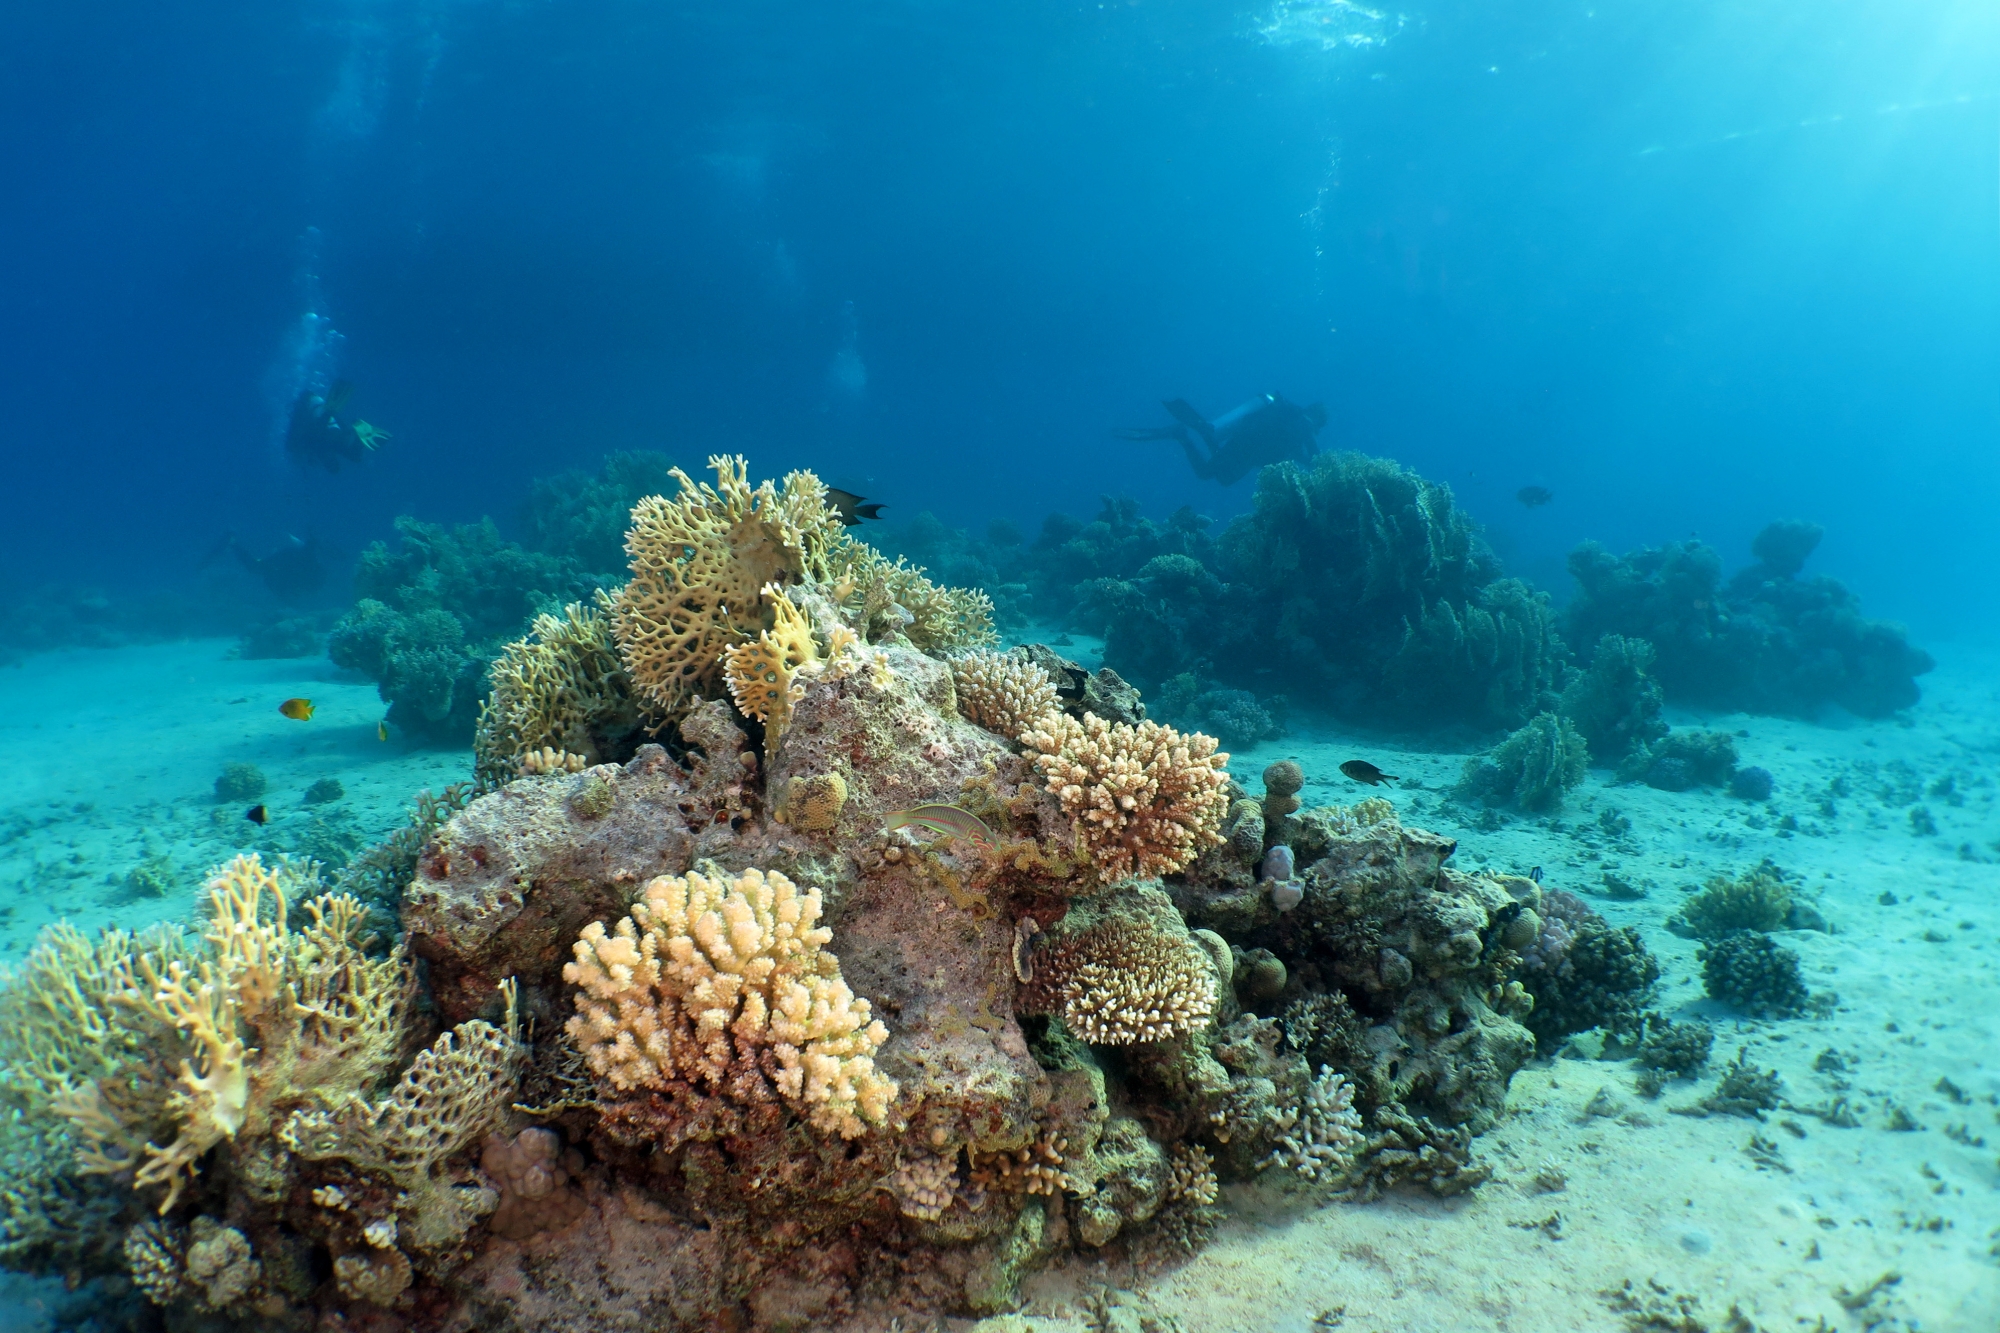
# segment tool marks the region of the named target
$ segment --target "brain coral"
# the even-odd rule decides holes
[[[898,1085],[875,1070],[873,1055],[888,1036],[866,999],[854,996],[841,976],[839,960],[824,948],[832,932],[817,925],[823,906],[817,888],[802,894],[785,875],[750,869],[730,881],[697,874],[656,878],[613,933],[600,921],[585,928],[563,979],[581,988],[568,1030],[594,1073],[617,1092],[687,1083],[711,1095],[762,1100],[781,1098],[820,1128],[850,1138],[886,1121]]]
[[[952,660],[952,672],[960,711],[977,725],[1013,740],[1046,715],[1059,709],[1061,700],[1046,669],[1015,655],[979,650]]]
[[[1216,754],[1216,739],[1197,733],[1188,735],[1146,720],[1135,726],[1109,723],[1093,714],[1079,720],[1053,711],[1020,735],[1021,743],[1037,754],[1034,762],[1067,814],[1077,821],[1085,846],[1105,882],[1136,876],[1151,876],[1179,871],[1201,852],[1221,842],[1220,826],[1228,804],[1227,754]]]
[[[612,599],[612,624],[635,693],[659,724],[674,719],[693,702],[718,691],[725,651],[755,638],[764,630],[765,588],[825,578],[833,552],[845,541],[838,515],[827,507],[824,485],[810,472],[789,473],[780,489],[767,480],[753,490],[747,482],[747,465],[741,457],[714,457],[717,487],[696,483],[677,469],[673,473],[683,489],[675,499],[647,496],[635,506],[626,540],[633,577]]]

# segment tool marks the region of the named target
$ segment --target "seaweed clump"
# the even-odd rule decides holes
[[[1512,803],[1524,810],[1537,812],[1558,809],[1566,792],[1583,783],[1587,765],[1587,746],[1567,717],[1545,711],[1507,738],[1486,755],[1467,760],[1457,791],[1460,796],[1479,800],[1492,807]]]
[[[1731,930],[1700,951],[1706,994],[1759,1018],[1795,1018],[1806,1010],[1810,997],[1802,979],[1799,954],[1776,943],[1770,936],[1754,930]]]
[[[1865,717],[1884,717],[1917,702],[1916,678],[1934,668],[1932,657],[1909,644],[1902,627],[1862,617],[1858,600],[1848,588],[1829,577],[1798,578],[1822,534],[1816,525],[1784,520],[1767,526],[1751,544],[1755,562],[1724,582],[1722,557],[1712,548],[1693,540],[1616,556],[1588,541],[1568,558],[1579,591],[1565,612],[1565,631],[1575,645],[1596,644],[1607,633],[1650,642],[1657,651],[1657,675],[1668,698],[1680,704],[1811,718],[1831,704]]]

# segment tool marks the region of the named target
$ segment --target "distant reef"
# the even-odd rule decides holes
[[[1823,532],[1816,524],[1783,520],[1766,526],[1752,543],[1754,562],[1724,582],[1722,556],[1712,548],[1693,539],[1615,557],[1596,543],[1585,542],[1568,559],[1579,589],[1562,621],[1570,642],[1582,651],[1608,634],[1650,642],[1656,654],[1652,669],[1672,703],[1811,718],[1832,704],[1864,717],[1883,717],[1914,704],[1920,695],[1915,678],[1934,668],[1931,655],[1909,644],[1902,626],[1863,617],[1857,596],[1829,576],[1798,577]]]

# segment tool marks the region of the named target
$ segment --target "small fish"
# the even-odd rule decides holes
[[[284,716],[293,720],[310,720],[314,715],[314,706],[311,700],[299,697],[287,698],[280,704],[278,710]]]
[[[1529,877],[1531,881],[1538,885],[1542,882],[1544,874],[1542,866],[1534,866],[1529,873]]]
[[[908,827],[922,828],[941,834],[957,837],[979,845],[991,845],[995,839],[992,831],[979,817],[955,805],[939,803],[930,803],[904,810],[888,812],[884,827],[892,831]]]
[[[1397,776],[1385,774],[1373,764],[1362,760],[1351,760],[1342,763],[1339,767],[1341,772],[1352,780],[1373,786],[1387,782],[1400,780]]]
[[[1530,509],[1550,503],[1554,497],[1552,491],[1542,486],[1526,486],[1516,492],[1515,499]]]
[[[389,738],[389,731],[386,720],[378,722],[377,735],[378,741],[386,742]]]
[[[880,520],[883,502],[866,503],[866,498],[844,490],[829,487],[826,491],[827,501],[835,510],[844,526],[857,526],[864,520]]]
[[[252,822],[261,826],[268,822],[269,814],[266,804],[259,804],[252,807],[245,812],[245,817]]]

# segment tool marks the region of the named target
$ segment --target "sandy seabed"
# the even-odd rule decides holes
[[[1228,1191],[1231,1216],[1200,1255],[1165,1273],[1075,1259],[1032,1281],[1021,1314],[949,1327],[992,1333],[1062,1333],[1099,1326],[1084,1310],[1113,1288],[1113,1327],[1205,1333],[1713,1330],[1993,1333],[2000,1328],[2000,666],[1994,651],[1944,648],[1921,704],[1901,719],[1828,725],[1741,715],[1670,714],[1673,723],[1736,731],[1741,760],[1775,775],[1769,803],[1617,785],[1596,770],[1557,815],[1489,826],[1444,797],[1466,757],[1308,723],[1233,759],[1235,776],[1254,792],[1264,764],[1291,756],[1307,771],[1306,805],[1353,802],[1362,792],[1337,773],[1340,761],[1363,756],[1405,779],[1392,796],[1404,822],[1460,838],[1459,866],[1545,874],[1544,886],[1581,892],[1613,924],[1638,926],[1664,968],[1657,1007],[1717,1027],[1708,1076],[1642,1098],[1630,1062],[1592,1059],[1587,1041],[1516,1076],[1505,1120],[1476,1145],[1497,1172],[1474,1196],[1446,1202],[1413,1195],[1303,1209],[1259,1188]],[[399,827],[416,792],[469,778],[470,755],[378,739],[375,689],[318,659],[237,661],[224,640],[46,654],[0,670],[0,957],[16,961],[49,922],[135,927],[188,915],[205,868],[246,848],[364,847]],[[1739,874],[1767,856],[1803,882],[1833,929],[1779,933],[1803,958],[1809,987],[1839,996],[1826,1018],[1749,1022],[1703,997],[1694,943],[1665,929],[1685,893],[1716,873]],[[1764,1119],[1683,1116],[1737,1052],[1782,1074],[1787,1107]],[[213,781],[229,762],[255,763],[269,779],[267,827],[244,820],[248,801],[218,801]],[[0,1331],[46,1328],[55,1288],[21,1281],[0,1288]],[[1810,1113],[1846,1097],[1861,1124],[1839,1128]],[[317,716],[297,723],[276,711],[287,696],[312,697]],[[309,805],[307,788],[335,777],[345,794]],[[1605,897],[1607,872],[1644,896]]]

